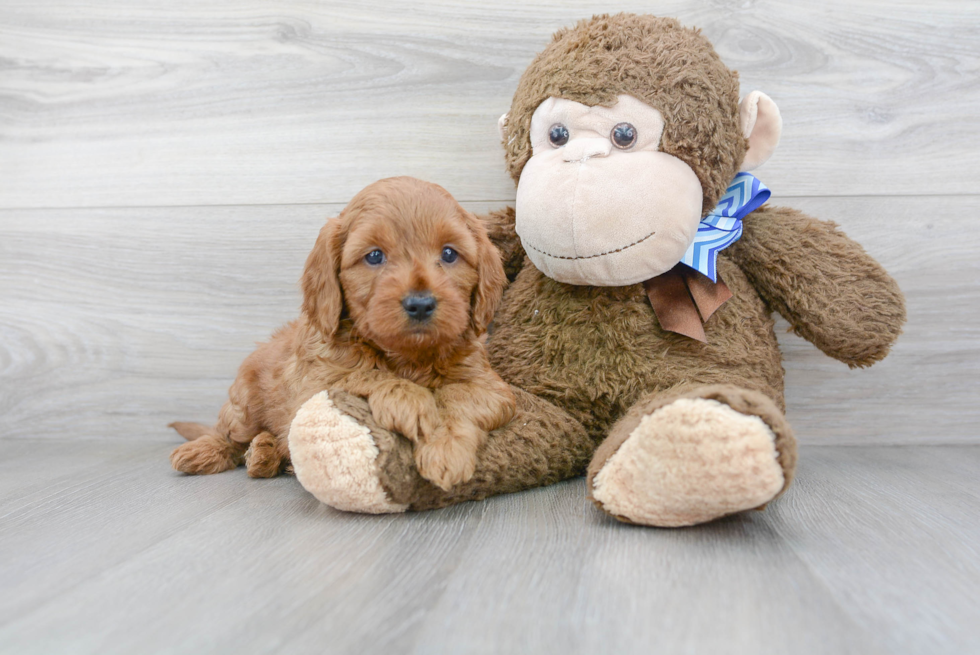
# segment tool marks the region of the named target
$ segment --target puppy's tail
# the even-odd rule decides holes
[[[173,429],[179,434],[187,440],[192,441],[207,435],[215,434],[213,427],[197,423],[187,422],[173,422],[167,426]]]

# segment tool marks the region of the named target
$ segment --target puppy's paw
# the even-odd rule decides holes
[[[448,492],[453,486],[469,481],[475,473],[477,458],[477,449],[468,440],[452,436],[445,429],[441,429],[428,441],[417,444],[414,451],[415,461],[420,474],[426,479]]]
[[[405,380],[394,380],[378,387],[368,398],[373,417],[378,424],[388,430],[400,433],[414,442],[424,439],[435,432],[440,424],[439,414],[434,395],[429,389]]]
[[[226,439],[215,436],[205,436],[181,445],[172,452],[170,460],[174,469],[187,474],[214,474],[235,468],[238,464],[240,458],[235,451],[235,446]]]
[[[248,475],[253,478],[270,478],[279,475],[283,462],[277,448],[276,438],[270,433],[264,432],[255,437],[251,442],[248,450],[245,455],[245,462]]]

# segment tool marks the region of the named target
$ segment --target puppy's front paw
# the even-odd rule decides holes
[[[441,422],[433,393],[428,389],[405,380],[397,380],[376,389],[368,398],[369,405],[376,422],[387,430],[398,432],[414,442],[434,433]]]
[[[453,436],[441,428],[433,438],[428,441],[417,444],[414,451],[416,464],[420,474],[447,492],[455,485],[469,481],[475,473],[477,457],[477,450],[467,441]]]

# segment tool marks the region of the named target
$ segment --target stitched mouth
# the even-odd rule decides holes
[[[615,249],[600,253],[586,256],[571,257],[567,256],[556,255],[540,249],[528,244],[523,244],[528,248],[552,258],[566,260],[587,260],[622,252],[649,239],[654,236],[657,232],[652,232],[647,235],[627,245]]]

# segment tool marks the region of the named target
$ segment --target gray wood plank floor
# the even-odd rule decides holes
[[[768,509],[686,530],[655,530],[617,524],[594,509],[585,498],[582,480],[429,513],[374,517],[336,512],[316,502],[291,478],[249,480],[242,470],[210,477],[184,477],[170,470],[166,457],[173,442],[7,441],[0,471],[0,653],[393,653],[824,653],[967,653],[980,651],[980,483],[980,446],[804,447],[798,485]]]

